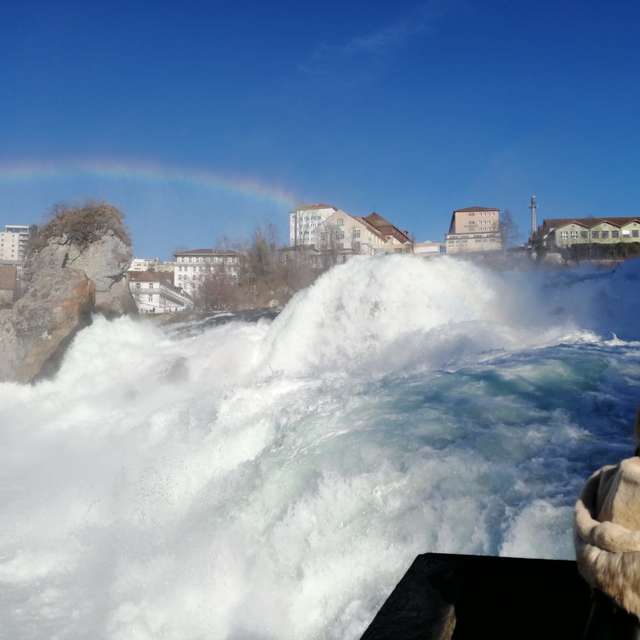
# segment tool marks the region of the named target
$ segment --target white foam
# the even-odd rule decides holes
[[[326,274],[312,289],[299,294],[273,323],[231,323],[182,339],[141,321],[99,319],[76,337],[56,378],[31,386],[0,384],[0,617],[10,638],[297,638],[357,638],[416,554],[431,551],[570,557],[570,505],[596,448],[601,446],[596,426],[577,424],[564,403],[568,394],[581,394],[576,402],[605,402],[628,395],[639,376],[638,343],[620,318],[605,331],[589,297],[608,286],[617,297],[630,281],[621,275],[580,280],[558,292],[553,275],[491,273],[465,262],[391,257],[355,260]]]

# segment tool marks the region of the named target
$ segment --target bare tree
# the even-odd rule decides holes
[[[517,226],[509,209],[505,209],[501,214],[500,227],[499,226],[501,237],[502,245],[504,249],[517,244],[519,232]]]

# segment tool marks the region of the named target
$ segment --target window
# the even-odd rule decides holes
[[[342,218],[338,218],[336,222],[337,225],[342,226],[344,224],[344,220]]]
[[[619,231],[612,231],[611,234],[612,238],[619,238]]]
[[[353,228],[352,233],[353,238],[360,238],[360,229],[354,229]]]
[[[602,231],[601,234],[601,238],[604,239],[608,239],[609,237],[609,231]]]
[[[592,239],[598,239],[599,237],[599,232],[597,231],[592,231]]]
[[[581,231],[580,233],[580,237],[583,239],[588,239],[588,232],[586,231]]]
[[[631,233],[632,237],[638,238],[640,235],[640,230],[634,229]]]
[[[570,232],[570,234],[571,238],[575,238],[574,239],[578,237],[578,232],[574,230]]]
[[[566,240],[568,239],[568,233],[567,231],[563,231],[562,233],[561,231],[561,239]]]
[[[336,239],[340,240],[344,239],[344,232],[342,231],[337,231],[336,234]]]

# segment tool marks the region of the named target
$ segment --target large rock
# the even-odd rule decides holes
[[[54,372],[60,363],[66,347],[78,330],[90,323],[95,303],[95,285],[81,270],[65,268],[43,274],[34,281],[25,294],[10,310],[0,311],[0,340],[2,351],[0,362],[0,381],[30,382]]]
[[[126,275],[132,256],[131,246],[126,243],[111,230],[106,230],[103,235],[85,246],[78,244],[65,235],[48,239],[44,247],[33,253],[28,260],[26,269],[28,286],[39,278],[41,274],[68,267],[83,271],[95,285],[95,310],[108,316],[114,316],[137,313],[135,302],[129,290]]]
[[[0,381],[30,382],[53,373],[60,364],[65,349],[77,332],[91,321],[91,313],[98,312],[108,316],[136,313],[136,306],[128,288],[126,272],[132,257],[131,244],[119,211],[105,203],[90,203],[80,208],[59,208],[52,219],[34,239],[24,270],[24,295],[14,305],[11,310],[0,310]]]

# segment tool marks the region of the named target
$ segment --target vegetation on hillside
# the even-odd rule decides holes
[[[30,249],[36,251],[45,246],[50,239],[55,238],[62,244],[74,244],[82,250],[92,243],[98,240],[106,233],[110,231],[127,245],[131,243],[130,235],[124,224],[123,215],[116,207],[105,202],[95,201],[89,201],[79,206],[72,206],[64,204],[57,204],[52,208],[48,222],[41,227],[31,243]]]
[[[302,260],[285,261],[278,245],[275,228],[272,224],[255,230],[250,241],[240,251],[240,264],[237,276],[230,276],[222,270],[214,271],[207,276],[198,291],[195,298],[196,308],[202,311],[250,309],[285,304],[297,291],[311,285],[324,269],[315,269]]]

